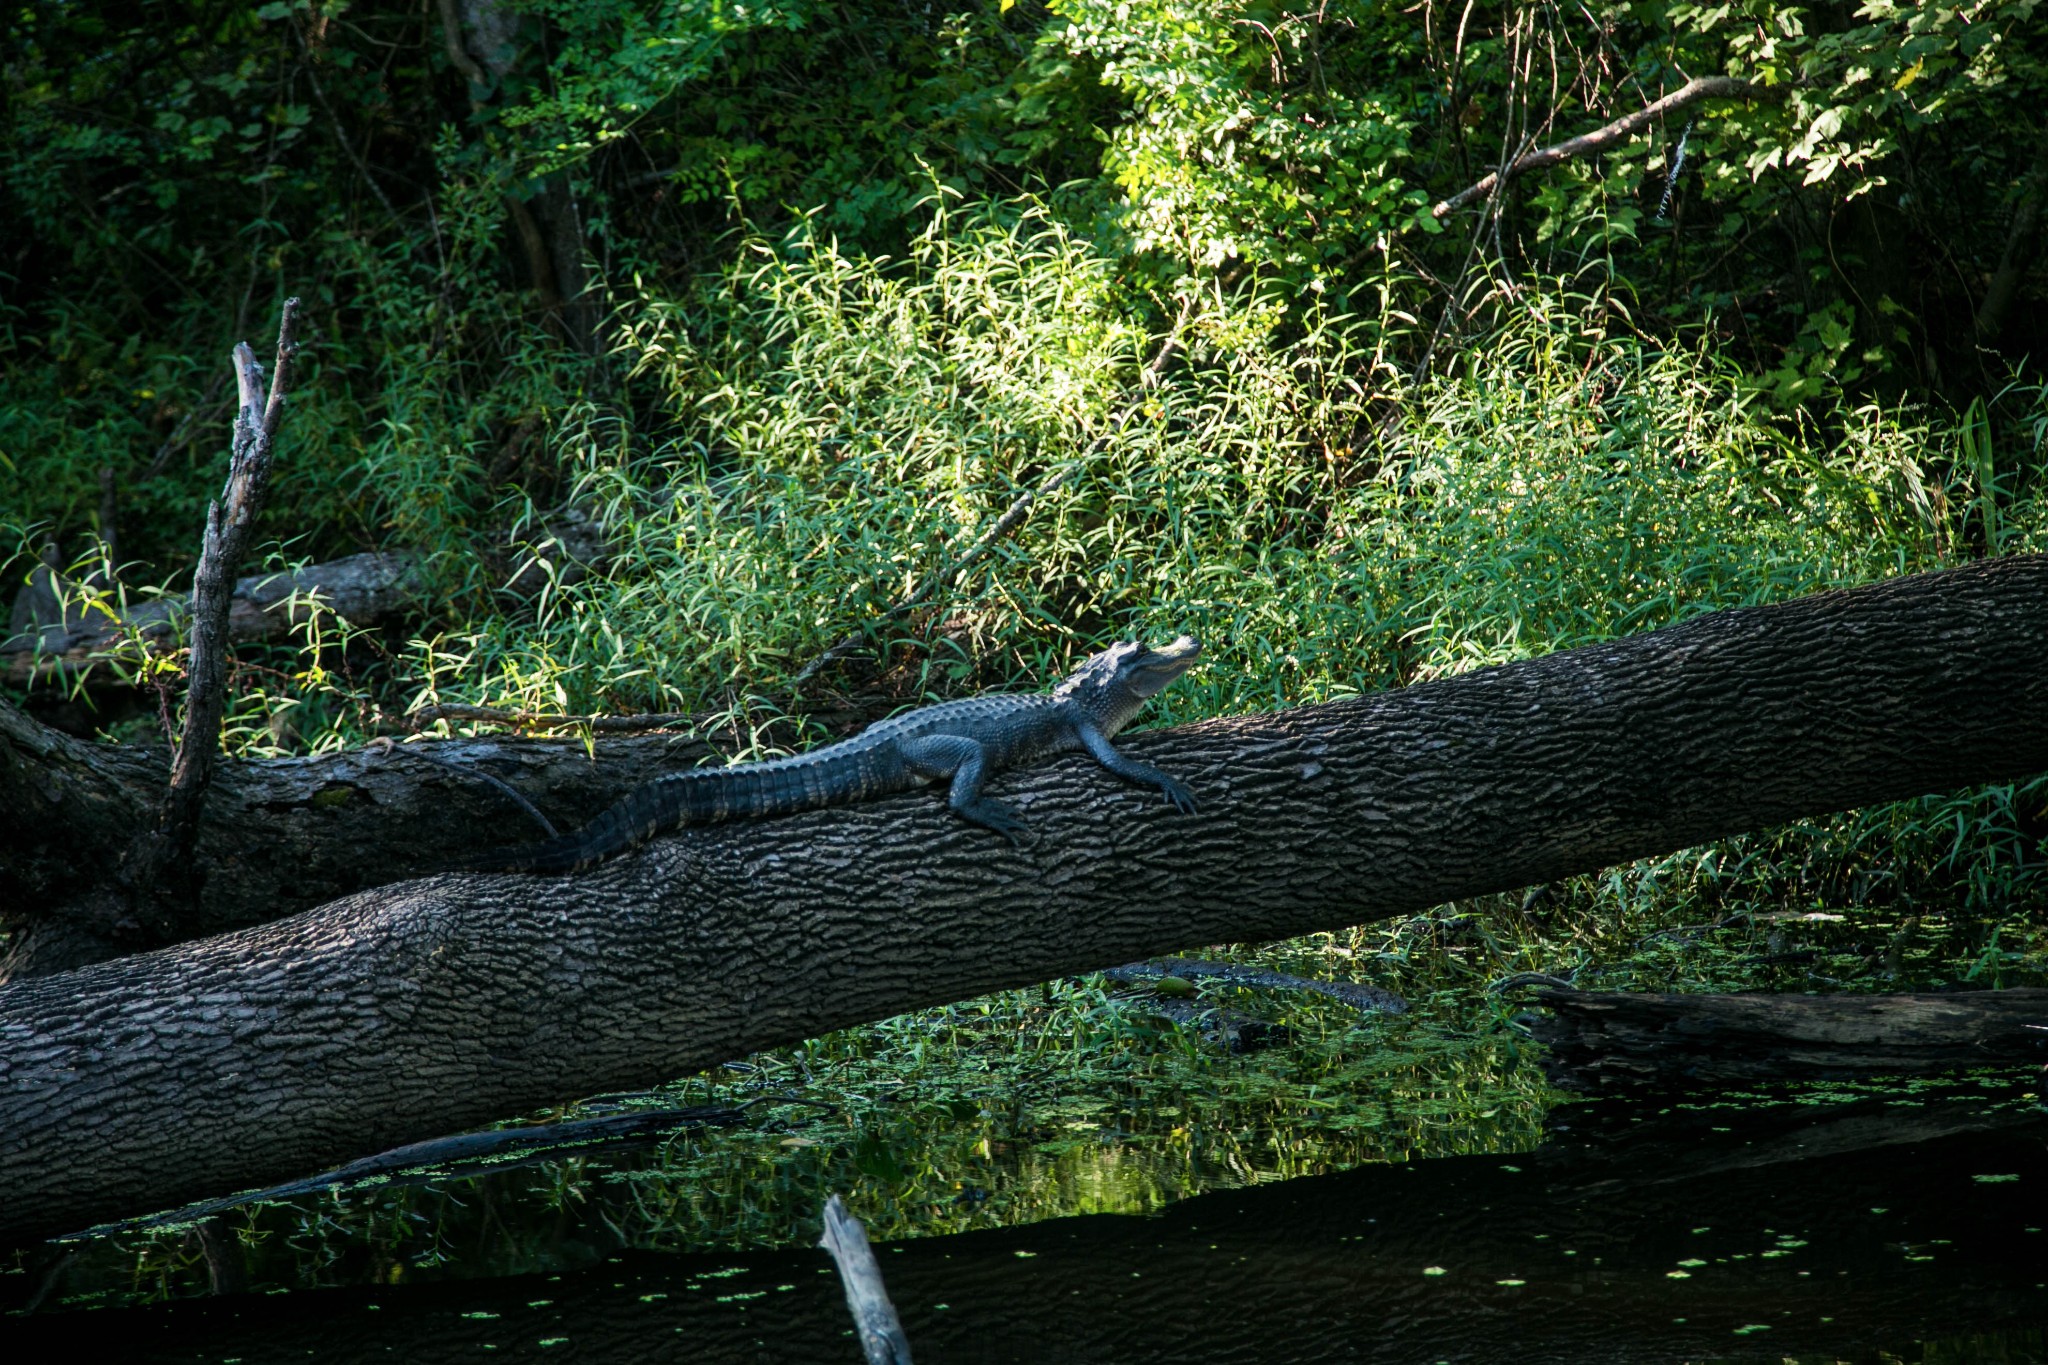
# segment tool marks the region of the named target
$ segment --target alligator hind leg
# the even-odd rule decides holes
[[[949,807],[964,819],[1002,834],[1018,847],[1028,830],[1015,810],[1001,802],[982,796],[981,787],[987,771],[987,755],[980,742],[961,736],[934,735],[903,741],[899,749],[905,763],[914,773],[932,780],[950,779]]]

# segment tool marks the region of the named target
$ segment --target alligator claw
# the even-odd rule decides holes
[[[1180,783],[1168,778],[1160,784],[1160,788],[1167,802],[1182,814],[1194,814],[1197,810],[1197,803],[1191,791]]]
[[[984,799],[969,807],[960,808],[960,813],[970,820],[1005,836],[1014,848],[1024,847],[1024,838],[1029,832],[1028,828],[1012,807],[1000,802]]]

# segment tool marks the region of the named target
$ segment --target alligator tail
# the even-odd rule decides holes
[[[492,851],[462,862],[457,870],[558,874],[582,870],[677,827],[786,813],[844,803],[872,791],[866,764],[830,764],[811,758],[724,768],[697,769],[668,776],[643,785],[576,832],[542,842]]]
[[[494,850],[464,861],[463,870],[558,874],[582,870],[646,841],[665,830],[685,824],[704,823],[720,818],[718,796],[749,784],[741,774],[715,769],[677,774],[641,786],[577,831],[542,842]]]

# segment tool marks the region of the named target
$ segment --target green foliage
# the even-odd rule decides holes
[[[1784,103],[1765,114],[1731,111],[1726,131],[1753,142],[1741,163],[1753,181],[1776,168],[1797,169],[1804,187],[1833,181],[1851,199],[1888,183],[1882,167],[1901,139],[1930,127],[1959,105],[1998,91],[2018,74],[2030,82],[2040,78],[2039,58],[2025,50],[2025,36],[2038,11],[2038,0],[1984,0],[1958,5],[1936,6],[1865,0],[1845,25],[1837,13],[1754,0],[1731,4],[1684,3],[1668,5],[1668,21],[1677,35],[1724,50],[1727,73],[1785,92]]]
[[[1173,0],[954,8],[590,0],[506,4],[491,35],[464,35],[490,69],[474,84],[451,64],[438,10],[322,0],[250,8],[181,0],[126,28],[79,7],[35,2],[8,12],[0,61],[0,211],[21,229],[0,269],[0,357],[9,381],[0,416],[0,514],[86,556],[106,470],[116,487],[124,555],[159,582],[185,565],[225,417],[205,395],[231,342],[260,335],[286,293],[316,299],[323,415],[295,419],[299,477],[280,482],[271,524],[310,554],[396,540],[453,561],[489,535],[496,455],[562,414],[618,406],[617,371],[564,354],[512,204],[554,232],[570,201],[601,301],[689,297],[696,274],[738,248],[728,225],[771,240],[804,221],[854,259],[905,255],[935,187],[977,201],[1039,183],[1055,218],[1118,267],[1115,312],[1149,329],[1254,279],[1263,321],[1291,329],[1350,314],[1359,383],[1383,391],[1394,374],[1507,321],[1505,278],[1558,274],[1610,293],[1665,334],[1710,318],[1727,350],[1786,412],[1845,387],[1892,400],[1917,383],[1965,407],[2006,384],[1969,335],[1969,287],[2000,262],[2045,78],[2033,2],[1952,6],[1639,3],[1599,7],[1323,5],[1223,11]],[[1698,106],[1672,223],[1652,221],[1681,128],[1655,127],[1606,152],[1512,181],[1485,223],[1423,211],[1521,146],[1586,130],[1702,71],[1738,74],[1779,96]],[[497,473],[543,504],[560,496],[562,471],[528,466]]]
[[[618,546],[609,572],[553,593],[532,626],[497,620],[435,650],[464,661],[474,701],[524,708],[722,710],[743,694],[780,695],[807,660],[959,556],[1021,495],[1058,470],[1070,474],[935,610],[880,635],[886,665],[910,665],[909,697],[1045,679],[1101,638],[1189,629],[1217,643],[1213,663],[1167,701],[1169,716],[1226,713],[1374,688],[1640,630],[1716,607],[1763,601],[1953,562],[1971,541],[1984,461],[1956,450],[1978,427],[1941,430],[1923,413],[1871,404],[1780,418],[1737,373],[1699,345],[1657,350],[1600,334],[1599,301],[1537,295],[1487,347],[1415,393],[1369,454],[1351,445],[1376,419],[1357,373],[1371,371],[1371,327],[1327,312],[1244,314],[1234,303],[1185,316],[1186,356],[1147,387],[1136,382],[1152,343],[1118,313],[1112,268],[1039,206],[939,210],[904,264],[848,256],[807,228],[779,245],[754,240],[722,276],[686,301],[651,295],[619,332],[670,423],[662,442],[643,449],[589,426],[563,451]],[[2039,543],[2038,493],[1998,513],[2001,549]]]
[[[1225,9],[1160,0],[1148,3],[1060,0],[1042,42],[1049,50],[1099,61],[1102,80],[1123,94],[1133,114],[1110,135],[1102,167],[1125,195],[1129,248],[1212,270],[1240,259],[1281,268],[1303,280],[1340,272],[1343,258],[1390,232],[1433,223],[1425,214],[1426,196],[1405,179],[1425,83],[1402,70],[1417,53],[1415,25],[1388,5],[1368,4],[1297,13],[1277,4]]]
[[[416,619],[384,635],[316,615],[300,643],[240,659],[227,745],[242,756],[359,744],[414,700],[462,700],[535,711],[686,710],[751,755],[791,742],[821,704],[865,713],[994,686],[1037,686],[1108,637],[1198,633],[1209,661],[1155,709],[1162,723],[1344,696],[1639,631],[1700,612],[2048,545],[2048,389],[2022,356],[2046,339],[2036,277],[2001,335],[1976,330],[1981,293],[2018,239],[2048,86],[2037,0],[1937,6],[1650,0],[1583,5],[1058,3],[915,5],[545,0],[502,6],[475,82],[451,60],[435,6],[172,0],[130,28],[89,7],[32,0],[0,18],[0,220],[0,513],[16,578],[51,543],[112,602],[179,585],[220,474],[227,412],[209,389],[233,340],[261,341],[284,295],[305,296],[315,325],[267,517],[272,566],[376,547],[422,552],[433,586]],[[687,1081],[684,1099],[733,1098],[756,1080],[840,1106],[807,1147],[746,1134],[685,1144],[602,1190],[550,1172],[541,1197],[595,1203],[644,1242],[785,1239],[826,1183],[867,1191],[884,1234],[1157,1202],[1211,1184],[1528,1140],[1546,1101],[1487,982],[1524,970],[1678,990],[2035,983],[2042,977],[2044,791],[2038,782],[1937,797],[1768,831],[1491,902],[1266,950],[1275,966],[1379,981],[1416,999],[1415,1018],[1361,1023],[1314,1002],[1275,1010],[1301,1042],[1262,1060],[1227,1059],[1083,982],[952,1006],[757,1059],[753,1079]],[[1717,72],[1759,86],[1531,175],[1440,220],[1428,210],[1522,150],[1581,134]],[[534,538],[565,505],[604,524],[608,562],[525,603],[496,597],[507,538]],[[249,1227],[296,1237],[309,1269],[372,1223],[461,1227],[454,1200],[410,1194]],[[873,655],[798,684],[808,661],[857,629]],[[1032,513],[954,582],[944,575],[1028,494]],[[126,575],[101,562],[115,528]]]

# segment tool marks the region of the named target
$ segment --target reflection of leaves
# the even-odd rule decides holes
[[[862,1135],[854,1147],[853,1162],[859,1172],[875,1179],[893,1182],[904,1180],[906,1175],[891,1146],[877,1133],[869,1132]]]

